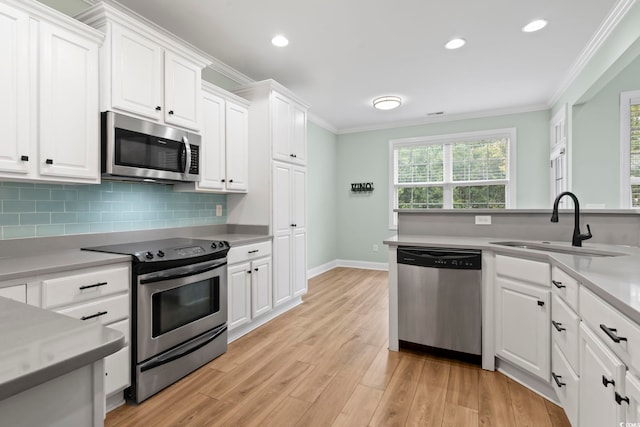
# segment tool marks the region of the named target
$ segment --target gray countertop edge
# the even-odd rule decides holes
[[[131,257],[127,255],[112,254],[84,251],[77,249],[71,249],[49,254],[39,254],[31,256],[22,256],[0,259],[0,289],[4,283],[10,280],[26,278],[76,269],[93,267],[131,261]],[[199,237],[208,240],[227,240],[232,247],[272,240],[273,236],[269,235],[236,233],[228,233]]]
[[[0,400],[2,400],[15,395],[87,365],[91,364],[122,349],[125,343],[124,334],[114,330],[116,338],[90,350],[39,370],[33,371],[0,384]]]
[[[403,246],[408,245],[430,247],[445,247],[474,249],[490,251],[497,253],[524,257],[548,262],[553,266],[557,266],[571,275],[602,299],[636,323],[640,325],[640,310],[630,305],[630,303],[619,298],[614,294],[606,289],[607,285],[596,277],[598,270],[590,271],[585,267],[583,272],[574,266],[579,265],[581,260],[590,260],[602,270],[606,270],[606,263],[625,263],[629,265],[640,265],[640,248],[627,246],[605,245],[594,244],[590,246],[598,249],[624,253],[621,257],[601,258],[592,258],[588,256],[571,255],[545,252],[533,250],[496,245],[490,242],[497,241],[507,241],[512,239],[476,237],[419,236],[402,237],[394,236],[382,242],[391,247]],[[620,271],[612,264],[609,280],[613,281],[617,280],[615,276]],[[571,245],[564,242],[560,244]],[[556,244],[561,242],[552,242]]]

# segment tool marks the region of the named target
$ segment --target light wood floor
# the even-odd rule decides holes
[[[138,406],[125,405],[109,413],[105,424],[112,427],[141,426],[336,426],[536,426],[570,426],[562,409],[497,372],[484,371],[475,365],[407,352],[388,352],[387,347],[388,322],[387,272],[337,268],[311,280],[303,304],[231,344],[226,353]]]

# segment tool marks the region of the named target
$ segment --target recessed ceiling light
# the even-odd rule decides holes
[[[396,108],[400,106],[402,102],[401,98],[396,96],[383,96],[373,100],[373,104],[374,108],[381,110],[390,110]]]
[[[548,22],[546,20],[542,19],[538,19],[530,22],[522,28],[522,31],[525,32],[529,33],[530,32],[534,32],[540,30],[546,26]]]
[[[453,49],[457,49],[460,48],[466,44],[466,40],[461,38],[456,38],[451,40],[445,44],[445,48],[453,50]]]
[[[288,39],[282,35],[275,35],[277,36],[273,37],[271,41],[273,45],[277,46],[278,47],[283,47],[288,45],[289,43]]]

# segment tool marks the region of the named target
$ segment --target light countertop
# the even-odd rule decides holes
[[[0,297],[0,359],[2,363],[0,370],[0,400],[4,399],[101,359],[121,349],[125,341],[122,332],[107,328],[96,322],[84,322],[64,315]]]
[[[629,246],[583,243],[582,250],[589,250],[620,253],[623,255],[608,257],[599,257],[584,255],[576,255],[519,248],[497,245],[490,242],[510,241],[515,239],[491,237],[460,237],[438,236],[395,236],[383,242],[392,247],[403,246],[446,247],[476,249],[509,255],[527,257],[549,262],[552,265],[557,266],[576,278],[585,286],[635,322],[640,324],[640,248]],[[569,242],[557,242],[551,241],[549,245],[564,247],[571,249],[581,250],[581,248],[573,248]],[[531,241],[531,243],[542,243]]]

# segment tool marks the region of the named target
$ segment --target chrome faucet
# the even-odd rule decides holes
[[[588,232],[587,234],[580,234],[579,215],[579,210],[580,212],[579,203],[577,198],[572,192],[565,191],[558,195],[554,201],[553,210],[551,218],[551,222],[558,222],[558,207],[559,203],[563,196],[568,196],[572,198],[574,203],[575,210],[574,211],[574,228],[572,240],[572,246],[582,247],[582,241],[592,238],[592,236],[589,224],[586,225]]]

